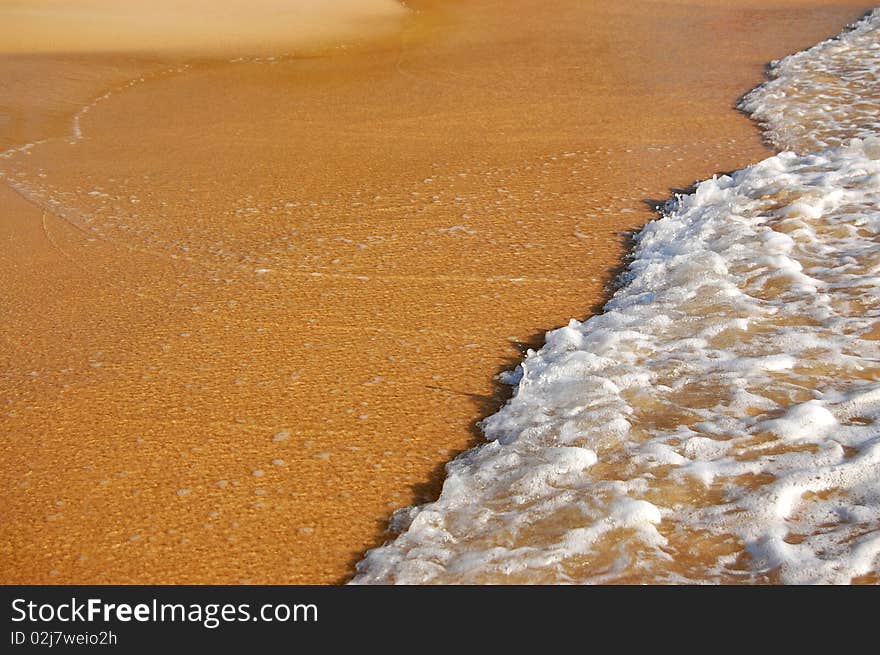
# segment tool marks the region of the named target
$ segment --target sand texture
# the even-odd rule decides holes
[[[345,580],[366,548],[379,544],[392,509],[432,498],[440,486],[443,462],[480,440],[474,422],[497,409],[507,391],[493,377],[541,342],[542,332],[596,311],[627,246],[626,233],[653,217],[651,203],[714,173],[739,168],[768,154],[754,125],[732,107],[739,96],[761,81],[766,62],[829,37],[867,8],[856,1],[641,2],[481,0],[471,2],[417,3],[377,42],[314,56],[238,62],[172,54],[62,52],[31,54],[23,41],[0,57],[0,149],[51,139],[0,161],[0,368],[0,583],[333,583]]]

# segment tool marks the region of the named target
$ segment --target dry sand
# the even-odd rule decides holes
[[[169,72],[168,56],[61,54],[4,56],[0,67],[0,148],[50,136],[61,137],[0,162],[0,168],[30,199],[0,186],[0,424],[2,432],[0,583],[330,583],[344,581],[365,549],[380,542],[391,510],[436,495],[444,461],[479,440],[473,423],[497,408],[506,392],[492,377],[518,360],[523,346],[540,346],[543,331],[595,311],[626,248],[625,233],[653,217],[649,203],[712,173],[739,168],[768,154],[754,125],[732,108],[738,96],[760,81],[765,62],[828,37],[868,7],[858,2],[756,1],[642,2],[483,0],[410,4],[423,12],[405,20],[396,38],[347,54],[252,63],[198,61],[182,72]],[[81,106],[115,88],[77,121],[83,138],[70,139],[71,117]]]
[[[394,0],[193,0],[0,0],[4,28],[0,34],[0,53],[91,53],[148,52],[225,55],[241,51],[266,54],[295,53],[310,49],[396,33],[407,13],[405,6]]]

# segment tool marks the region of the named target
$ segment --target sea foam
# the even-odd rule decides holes
[[[805,153],[844,144],[854,137],[865,138],[880,133],[880,37],[878,33],[880,9],[876,9],[839,37],[825,41],[812,48],[771,63],[769,72],[770,80],[746,95],[739,106],[764,127],[766,138],[778,149]]]
[[[548,333],[542,349],[530,352],[508,379],[515,387],[513,399],[481,425],[489,442],[460,455],[447,465],[447,478],[436,502],[397,511],[391,522],[397,538],[369,552],[359,564],[354,583],[848,582],[876,578],[880,569],[880,157],[878,75],[880,68],[880,11],[875,11],[841,36],[773,64],[770,80],[742,101],[782,152],[742,171],[699,183],[692,194],[677,197],[640,234],[619,290],[598,315]]]

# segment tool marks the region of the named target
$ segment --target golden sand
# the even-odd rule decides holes
[[[408,12],[395,0],[28,0],[0,0],[3,27],[0,36],[0,53],[145,52],[230,55],[241,52],[274,54],[291,53],[396,32]]]
[[[18,192],[0,186],[0,377],[2,480],[0,583],[330,583],[345,580],[366,548],[380,543],[391,510],[436,495],[444,461],[480,440],[474,422],[497,408],[506,391],[492,377],[518,360],[524,347],[540,345],[542,332],[597,309],[626,246],[625,233],[652,218],[650,203],[715,172],[739,168],[768,154],[754,125],[732,109],[737,97],[759,82],[766,62],[832,35],[867,7],[845,0],[826,7],[795,0],[659,2],[481,0],[467,3],[417,3],[395,39],[351,54],[245,63],[199,60],[178,73],[179,61],[133,54],[8,56],[0,60],[0,145],[6,147],[50,136],[58,138],[0,162]],[[74,113],[110,90],[77,120],[80,138],[70,131]]]

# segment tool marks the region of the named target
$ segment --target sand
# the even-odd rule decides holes
[[[651,204],[703,177],[742,167],[769,154],[752,123],[732,108],[737,98],[761,80],[765,63],[836,33],[868,7],[848,0],[827,5],[792,0],[629,2],[484,0],[409,4],[420,12],[403,20],[394,39],[304,58],[232,63],[200,58],[180,72],[181,54],[17,54],[0,57],[1,147],[52,136],[56,139],[0,163],[10,182],[44,195],[29,198],[0,186],[0,380],[1,583],[334,583],[346,580],[364,550],[381,542],[392,509],[429,499],[438,491],[444,462],[480,440],[474,422],[497,409],[508,391],[493,378],[541,341],[542,332],[598,310],[627,247],[627,233],[653,217]],[[78,119],[80,138],[71,138],[72,115],[111,90]]]
[[[224,0],[153,0],[147,1],[91,0],[0,0],[4,24],[0,46],[1,53],[117,53],[124,52],[225,56],[239,52],[270,55],[302,53],[318,48],[334,46],[396,33],[407,14],[405,7],[395,0]]]

